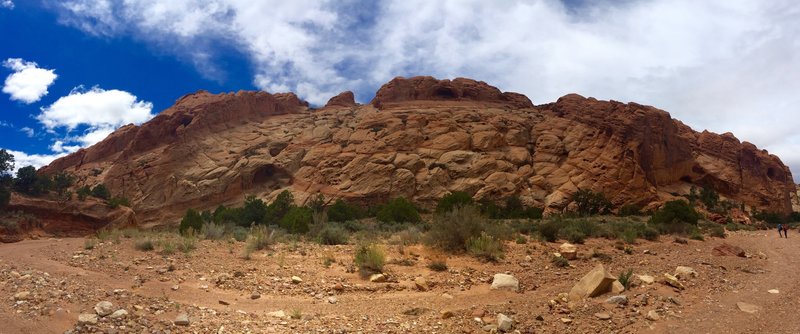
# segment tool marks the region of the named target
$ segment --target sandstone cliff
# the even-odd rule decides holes
[[[80,184],[106,183],[114,195],[130,198],[139,220],[151,224],[174,223],[187,208],[212,209],[219,204],[240,204],[249,193],[269,200],[283,189],[290,189],[299,201],[320,192],[330,199],[341,197],[368,203],[403,195],[428,208],[449,191],[466,191],[476,197],[499,201],[508,196],[518,195],[528,204],[546,208],[550,212],[564,210],[569,204],[569,196],[580,187],[605,192],[615,205],[634,204],[653,207],[694,186],[711,186],[724,197],[764,210],[789,212],[792,207],[790,195],[796,192],[789,169],[776,157],[728,134],[698,133],[657,108],[631,103],[600,101],[571,94],[549,104],[535,106],[524,95],[502,92],[488,84],[468,79],[440,80],[429,77],[395,78],[380,89],[369,105],[356,105],[350,92],[341,93],[321,109],[313,110],[293,94],[270,94],[263,92],[241,92],[234,94],[211,94],[203,91],[180,98],[176,104],[142,126],[124,126],[100,143],[53,162],[44,172],[66,171],[78,175]]]

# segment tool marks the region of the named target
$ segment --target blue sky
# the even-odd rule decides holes
[[[536,103],[550,102],[568,93],[655,105],[699,131],[730,132],[781,157],[793,170],[800,170],[800,116],[795,107],[800,104],[800,41],[800,7],[792,1],[710,0],[587,1],[583,0],[504,0],[493,2],[473,0],[340,1],[216,0],[0,0],[0,80],[5,80],[0,99],[0,147],[15,151],[20,165],[29,163],[39,166],[58,156],[95,142],[120,125],[144,122],[183,95],[201,89],[217,92],[259,89],[271,92],[293,91],[317,106],[342,90],[353,90],[361,103],[370,100],[378,87],[395,76],[430,75],[442,78],[469,77],[485,81],[504,90],[524,93]]]

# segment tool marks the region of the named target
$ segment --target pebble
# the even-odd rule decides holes
[[[174,324],[180,326],[188,326],[190,323],[188,315],[186,312],[178,314],[174,321]]]

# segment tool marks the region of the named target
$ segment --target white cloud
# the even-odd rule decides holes
[[[41,108],[41,113],[36,117],[50,132],[60,128],[65,128],[68,133],[81,126],[87,127],[83,134],[73,139],[83,146],[91,145],[103,139],[117,128],[130,123],[140,124],[152,118],[152,103],[139,100],[130,93],[118,90],[106,90],[96,87],[86,90],[79,86],[68,95],[60,98],[50,106]]]
[[[0,127],[7,127],[12,128],[14,127],[13,123],[8,122],[4,121],[0,121]]]
[[[398,75],[466,76],[486,81],[502,89],[525,93],[536,103],[550,102],[567,93],[655,105],[699,130],[707,129],[717,132],[733,131],[737,136],[778,154],[800,175],[800,132],[800,115],[795,109],[800,103],[800,42],[800,9],[793,0],[760,1],[720,0],[588,1],[576,8],[554,0],[525,1],[419,0],[373,2],[351,1],[302,1],[194,0],[156,1],[69,0],[60,3],[62,21],[96,35],[129,34],[184,57],[202,72],[216,72],[214,42],[225,41],[249,56],[256,70],[252,77],[257,86],[271,92],[292,90],[317,105],[342,90],[355,89],[360,101],[367,101],[379,85]]]
[[[35,136],[35,132],[32,128],[28,127],[24,127],[19,130],[24,133],[25,133],[27,137],[31,138]]]
[[[11,100],[16,100],[29,104],[38,101],[44,96],[48,94],[48,87],[56,80],[57,76],[53,70],[39,68],[36,62],[28,62],[19,58],[10,58],[3,62],[3,66],[15,71],[6,78],[2,91],[10,95]]]
[[[28,154],[24,152],[12,150],[7,150],[7,152],[13,155],[15,160],[15,171],[23,167],[29,166],[33,166],[39,168],[47,165],[54,160],[58,158],[62,157],[66,155],[66,153],[54,154]]]
[[[51,151],[58,153],[72,153],[81,149],[81,146],[77,145],[64,145],[65,143],[64,142],[60,140],[56,140],[50,147]]]
[[[12,0],[3,0],[1,1],[0,2],[0,7],[8,9],[14,9],[15,6]]]

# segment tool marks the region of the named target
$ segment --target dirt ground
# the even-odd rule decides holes
[[[800,320],[796,315],[800,302],[800,293],[795,288],[800,278],[800,234],[781,240],[774,231],[739,232],[722,239],[713,238],[681,244],[666,236],[656,243],[640,240],[629,254],[614,247],[614,241],[593,239],[578,247],[580,257],[565,268],[555,268],[549,260],[560,244],[531,241],[524,244],[508,243],[505,259],[498,263],[484,263],[466,256],[445,256],[422,246],[384,245],[389,263],[385,270],[389,282],[373,283],[360,277],[352,268],[354,246],[323,246],[305,242],[276,244],[272,249],[255,253],[248,261],[241,256],[245,243],[229,241],[198,241],[194,252],[165,255],[135,250],[133,238],[98,243],[88,251],[83,238],[30,240],[0,246],[0,333],[235,333],[481,333],[490,331],[499,312],[515,320],[512,332],[539,333],[800,333]],[[634,278],[632,287],[623,293],[629,298],[626,305],[607,304],[608,294],[570,305],[559,300],[559,294],[568,292],[576,282],[600,262],[615,276],[631,267],[635,274],[655,276],[656,282],[650,285]],[[78,324],[79,314],[95,314],[94,306],[101,301],[111,302],[114,310],[124,309],[127,315],[100,317],[96,324]],[[663,273],[674,273],[676,266],[692,266],[698,277],[680,278],[686,289],[673,289],[662,282]],[[489,289],[495,273],[509,273],[520,281],[520,292]],[[711,249],[725,242],[743,248],[749,257],[714,256]],[[436,272],[426,268],[431,259],[446,258],[448,271]],[[754,313],[743,312],[736,306],[739,301],[757,306]],[[189,326],[179,326],[173,322],[180,313],[188,314]],[[413,281],[422,276],[428,289],[420,289]],[[607,313],[611,319],[601,320],[597,313]],[[655,321],[647,313],[659,315]]]

